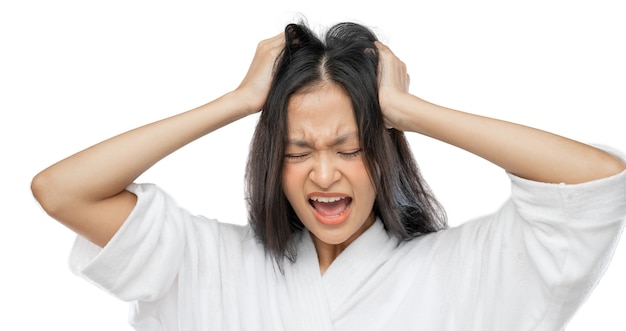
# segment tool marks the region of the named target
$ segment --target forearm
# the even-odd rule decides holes
[[[111,138],[75,154],[55,164],[43,171],[37,176],[46,176],[53,182],[55,189],[62,190],[64,195],[77,195],[90,200],[101,200],[120,192],[129,184],[146,170],[163,158],[178,149],[198,138],[245,115],[243,111],[232,110],[238,104],[228,95],[195,109],[132,130]]]
[[[517,124],[458,111],[433,104],[408,94],[399,99],[405,119],[402,123],[405,130],[420,133],[461,148],[486,159],[514,174],[532,180],[553,183],[579,183],[610,176],[625,169],[625,164],[606,152],[582,143],[547,132]]]
[[[135,200],[133,195],[125,191],[126,187],[147,169],[166,156],[187,144],[217,129],[250,113],[243,102],[232,93],[197,108],[129,131],[104,141],[62,160],[39,173],[33,180],[32,187],[33,193],[44,209],[52,216],[78,233],[103,246],[115,232],[132,208]]]

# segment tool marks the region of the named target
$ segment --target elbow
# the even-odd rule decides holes
[[[611,159],[606,162],[607,173],[610,175],[614,175],[622,172],[626,170],[626,163],[622,160],[612,155],[609,155]]]
[[[545,182],[572,184],[578,184],[606,178],[613,176],[626,170],[626,163],[619,158],[603,150],[595,149],[588,150],[581,158],[580,155],[566,161],[565,164],[574,166],[568,171],[564,171],[564,167],[558,167],[557,177],[551,178],[555,180],[546,180]]]
[[[45,170],[34,177],[31,182],[31,191],[35,199],[47,214],[54,218],[60,213],[63,208],[59,198],[61,196],[55,190],[55,186],[54,181]]]
[[[600,154],[598,155],[595,170],[591,172],[595,174],[592,179],[598,179],[613,176],[626,170],[626,163],[622,160],[616,156],[604,151],[600,151]]]

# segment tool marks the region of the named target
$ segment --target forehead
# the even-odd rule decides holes
[[[309,88],[304,92],[293,94],[289,101],[287,121],[288,127],[288,140],[301,139],[315,141],[326,141],[335,140],[337,137],[350,135],[358,138],[356,133],[358,130],[353,111],[352,103],[349,97],[341,87],[335,84],[327,83],[314,88]]]

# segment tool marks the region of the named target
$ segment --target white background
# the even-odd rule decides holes
[[[0,2],[0,202],[3,218],[0,223],[0,330],[130,330],[126,323],[127,305],[71,274],[66,263],[74,234],[45,215],[32,198],[28,186],[33,175],[53,162],[125,130],[198,106],[236,87],[247,69],[258,41],[278,34],[286,24],[303,14],[315,30],[346,19],[370,25],[408,66],[412,80],[411,93],[449,107],[531,125],[586,142],[609,144],[626,152],[626,140],[621,113],[626,110],[626,12],[619,1],[487,1],[325,1],[181,1],[24,1]],[[189,210],[228,222],[245,223],[246,215],[243,199],[243,170],[249,141],[256,118],[252,117],[222,129],[178,151],[141,176],[140,181],[157,182]],[[423,173],[447,209],[452,225],[495,210],[508,195],[508,180],[502,171],[475,156],[423,137],[409,135]],[[567,330],[625,330],[626,243],[620,244],[612,264],[597,289],[574,318]]]

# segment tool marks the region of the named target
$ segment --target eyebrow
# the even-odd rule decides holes
[[[344,143],[351,138],[355,137],[358,138],[357,132],[351,132],[339,136],[332,141],[328,146],[333,147],[338,146]],[[314,143],[310,141],[302,139],[290,139],[287,141],[287,145],[293,145],[298,147],[307,148],[314,148]]]

